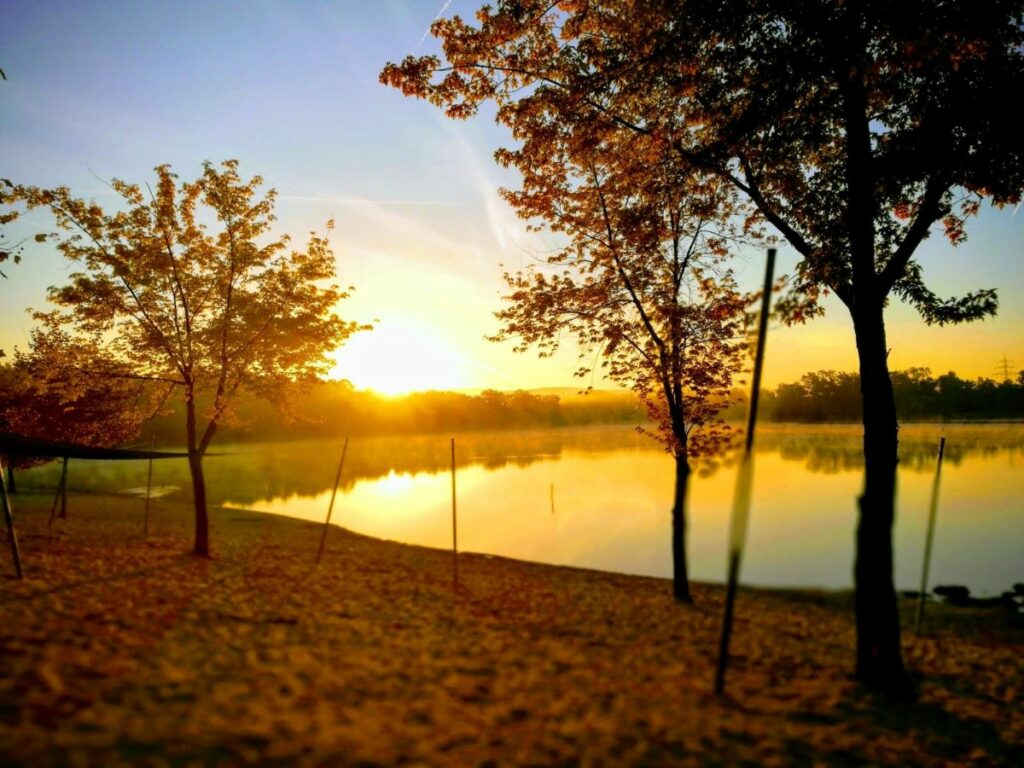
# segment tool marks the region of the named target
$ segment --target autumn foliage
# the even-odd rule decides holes
[[[694,585],[701,607],[683,611],[664,599],[664,581],[469,555],[461,562],[462,591],[452,594],[449,554],[333,531],[324,561],[313,568],[319,527],[285,518],[228,510],[213,519],[223,545],[213,560],[181,556],[190,535],[190,509],[161,502],[152,507],[150,540],[140,541],[140,501],[92,496],[75,501],[79,513],[51,536],[45,529],[45,500],[19,502],[26,579],[1,581],[0,762],[13,765],[146,765],[229,764],[364,765],[600,764],[643,765],[1013,765],[1024,737],[1021,701],[1024,649],[1019,631],[1001,629],[991,613],[967,610],[957,623],[936,625],[941,611],[929,609],[933,629],[907,643],[907,661],[924,679],[919,704],[894,706],[857,693],[847,671],[855,634],[841,597],[742,592],[727,699],[710,695],[722,589]]]
[[[543,0],[510,0],[479,8],[474,25],[457,16],[436,21],[431,30],[442,42],[443,56],[411,56],[382,70],[381,81],[437,105],[453,118],[469,118],[488,102],[522,145],[546,145],[550,131],[519,130],[523,117],[543,116],[569,134],[569,146],[588,146],[596,126],[608,124],[664,147],[667,155],[738,190],[749,213],[771,226],[799,256],[794,293],[778,305],[789,319],[802,320],[821,313],[820,296],[831,292],[847,307],[855,334],[863,404],[865,478],[857,529],[858,676],[868,685],[902,698],[913,697],[912,685],[902,663],[892,567],[899,426],[888,368],[884,309],[893,296],[913,306],[929,324],[967,322],[995,314],[996,290],[983,288],[952,297],[939,296],[927,285],[918,255],[921,243],[938,228],[954,246],[965,239],[967,222],[986,200],[998,206],[1019,201],[1024,191],[1024,142],[1015,116],[1024,106],[1024,6],[1019,0],[985,3],[956,0],[903,2],[750,2],[746,0],[622,3],[599,0],[553,4]]]
[[[65,352],[89,359],[70,366],[89,378],[148,382],[163,401],[172,397],[183,403],[196,518],[195,553],[209,555],[207,503],[202,461],[220,425],[232,418],[235,395],[244,392],[272,399],[296,382],[310,382],[333,365],[326,355],[362,326],[340,319],[334,309],[348,294],[333,283],[336,262],[325,232],[311,234],[304,250],[291,249],[288,236],[273,238],[275,191],[261,192],[262,178],[242,179],[235,160],[216,165],[205,163],[200,178],[182,183],[167,165],[156,167],[156,188],[114,180],[111,185],[122,206],[110,213],[95,202],[76,198],[69,189],[18,189],[17,194],[29,207],[50,209],[60,230],[52,236],[59,250],[78,268],[67,285],[51,288],[49,299],[57,309],[36,313],[44,334],[66,334]]]

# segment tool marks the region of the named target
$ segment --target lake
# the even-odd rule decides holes
[[[456,435],[459,550],[644,575],[671,575],[669,533],[673,475],[672,460],[651,439],[626,426]],[[896,542],[896,578],[899,589],[917,588],[939,436],[947,437],[930,584],[965,584],[978,594],[997,594],[1024,578],[1024,425],[926,425],[902,428]],[[764,425],[758,433],[752,514],[741,580],[758,586],[851,587],[855,506],[863,465],[857,426]],[[352,438],[333,518],[338,525],[376,537],[438,547],[451,547],[450,443],[446,435]],[[328,506],[342,440],[213,446],[225,455],[209,457],[205,463],[211,502],[322,521]],[[691,485],[688,545],[693,579],[722,582],[735,467],[729,459],[719,466],[700,465]],[[124,492],[146,485],[146,462],[73,462],[69,465],[70,492]],[[190,499],[187,465],[181,460],[155,461],[153,483],[179,498]],[[20,488],[43,489],[56,486],[60,466],[55,463],[18,474]]]

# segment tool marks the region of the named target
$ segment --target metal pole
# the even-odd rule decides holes
[[[456,589],[459,585],[457,534],[456,486],[455,438],[451,437],[451,478],[452,500],[452,553],[453,575],[453,584]]]
[[[734,604],[751,503],[753,472],[753,447],[769,315],[776,249],[768,248],[752,381],[752,389],[744,447],[735,487],[730,530],[729,553],[726,596],[715,679],[715,692],[719,695],[723,692],[732,624]]]
[[[327,514],[317,555],[316,562],[320,564],[325,548],[326,538],[330,523],[332,513],[337,491],[345,460],[349,441],[349,437],[346,436],[341,457],[338,467]]]
[[[150,455],[148,464],[147,485],[144,510],[144,529],[143,534],[145,539],[148,535],[148,527],[150,504],[152,482],[153,460],[152,455]],[[155,435],[151,435],[151,454],[155,449]]]
[[[941,471],[944,453],[945,437],[940,437],[936,470],[932,488],[921,579],[915,623],[914,633],[919,635],[923,619],[935,525],[936,521]]]
[[[4,473],[4,467],[2,462],[0,462],[0,495],[2,499],[3,512],[9,540],[11,551],[17,579],[23,578],[23,574],[18,543],[17,538],[10,501],[7,490]]]

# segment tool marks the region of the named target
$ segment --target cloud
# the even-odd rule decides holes
[[[452,0],[445,0],[442,6],[435,16],[432,22],[425,30],[413,52],[415,55],[426,40],[430,32],[430,28],[445,12],[451,4]]]
[[[442,118],[439,123],[454,145],[460,161],[472,180],[483,205],[489,228],[492,236],[502,252],[506,253],[513,247],[529,250],[532,246],[535,251],[542,248],[536,235],[527,231],[524,221],[518,217],[510,206],[497,192],[501,184],[492,177],[493,161],[482,159],[482,151],[467,139],[464,127],[448,119]]]
[[[344,207],[353,207],[366,206],[370,207],[387,206],[440,206],[455,207],[459,204],[451,201],[441,201],[381,198],[330,196],[281,195],[278,199],[282,200],[300,202],[325,202]]]
[[[456,203],[436,203],[328,195],[281,195],[279,201],[316,204],[346,209],[372,226],[354,230],[359,240],[373,249],[392,253],[405,258],[413,258],[426,251],[430,263],[457,266],[463,272],[471,265],[479,265],[484,251],[470,240],[455,240],[438,231],[428,218],[412,213],[407,210],[422,205],[434,208],[458,208]],[[355,243],[350,243],[349,247],[361,247]],[[347,239],[354,239],[350,234]]]

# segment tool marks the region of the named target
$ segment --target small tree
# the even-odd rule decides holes
[[[98,447],[114,447],[137,436],[153,394],[144,382],[126,377],[100,378],[88,373],[88,366],[95,363],[95,357],[73,342],[68,333],[54,329],[36,329],[32,335],[29,352],[16,351],[12,362],[0,367],[0,422],[5,430],[21,436]]]
[[[522,190],[503,192],[521,216],[551,228],[566,243],[544,259],[544,267],[506,275],[508,307],[496,313],[503,326],[493,340],[518,339],[517,352],[534,345],[542,356],[553,354],[565,334],[575,337],[581,347],[579,377],[587,377],[598,360],[610,379],[636,391],[657,429],[654,435],[675,458],[675,488],[671,513],[674,597],[692,603],[686,557],[686,504],[692,458],[717,454],[730,430],[716,414],[729,403],[731,382],[742,361],[745,300],[722,265],[728,256],[728,245],[740,235],[729,222],[735,204],[730,190],[712,178],[680,175],[679,165],[666,161],[655,148],[605,121],[591,126],[590,141],[573,145],[568,131],[536,114],[529,131],[548,138],[519,151],[501,150],[499,161],[516,167],[523,176]],[[629,153],[617,145],[624,140],[631,144]]]
[[[287,237],[272,239],[274,191],[257,196],[263,180],[257,176],[245,182],[239,175],[237,161],[229,160],[216,167],[207,161],[198,180],[180,183],[167,165],[156,167],[156,190],[114,180],[111,185],[125,203],[121,210],[108,214],[96,203],[75,198],[67,188],[19,190],[29,208],[49,207],[58,223],[58,249],[82,270],[73,274],[69,284],[49,291],[56,310],[36,315],[48,331],[64,328],[74,342],[103,353],[88,365],[92,376],[147,382],[183,399],[195,511],[195,555],[209,556],[209,531],[203,459],[221,423],[230,416],[233,397],[243,389],[271,399],[289,382],[311,380],[331,366],[327,354],[362,326],[339,319],[333,307],[349,294],[326,282],[335,276],[335,262],[326,235],[311,234],[305,251],[289,250]]]
[[[150,402],[155,393],[144,382],[125,378],[101,379],[83,372],[74,361],[95,360],[86,349],[72,343],[67,334],[54,330],[45,333],[38,329],[32,333],[30,351],[16,351],[13,362],[0,366],[0,429],[24,437],[102,448],[116,446],[138,435],[143,419],[158,405]],[[47,458],[25,457],[8,457],[8,489],[14,492],[14,469],[31,467],[46,462]],[[61,485],[63,490],[67,468],[65,464]],[[65,505],[61,504],[61,517],[65,517]]]

